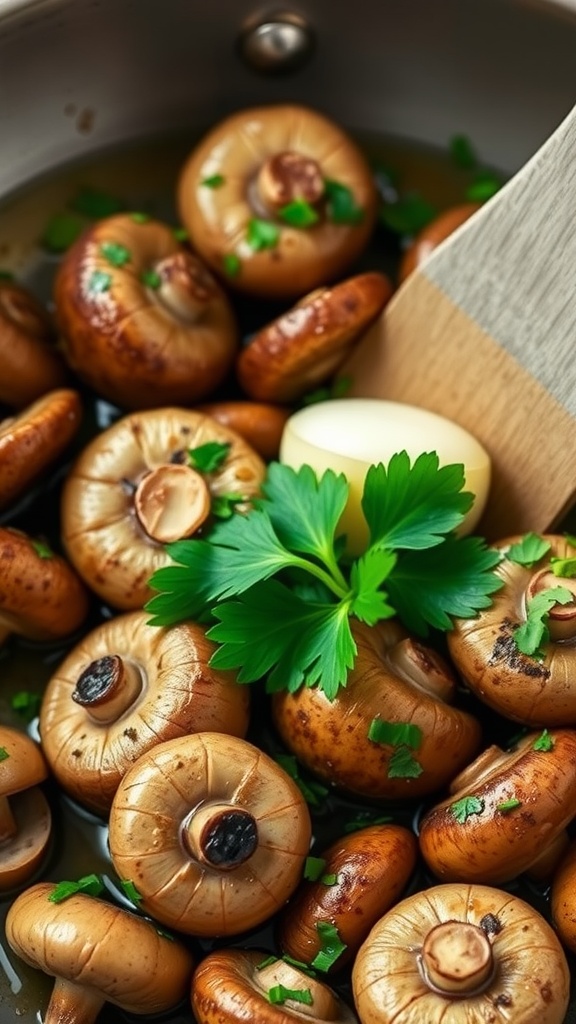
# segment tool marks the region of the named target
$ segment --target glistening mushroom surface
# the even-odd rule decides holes
[[[66,367],[53,342],[54,328],[48,313],[37,299],[24,287],[11,281],[0,280],[0,401],[17,408],[25,407],[46,393],[62,386],[66,378]]]
[[[40,747],[27,735],[15,729],[2,725],[0,729],[0,891],[6,891],[26,881],[39,865],[45,853],[50,838],[52,821],[50,808],[46,798],[39,785],[48,776],[48,769]]]
[[[159,742],[201,731],[224,732],[243,737],[248,727],[249,689],[236,684],[233,673],[211,669],[207,663],[216,647],[205,637],[205,628],[192,622],[165,629],[147,626],[148,615],[142,611],[117,616],[96,628],[71,651],[48,682],[41,705],[39,726],[44,753],[57,780],[67,793],[97,813],[107,813],[122,776],[141,755]]]
[[[131,879],[142,898],[141,907],[165,925],[198,936],[220,936],[238,934],[266,921],[280,908],[298,884],[310,842],[311,824],[306,803],[295,783],[271,758],[245,740],[214,733],[200,733],[159,744],[139,759],[122,780],[113,801],[109,832],[110,850],[114,866],[120,877]],[[238,816],[241,832],[223,829],[221,846],[217,828],[225,815]],[[236,861],[217,863],[222,851],[235,851]],[[217,842],[210,847],[210,835],[216,836]]]
[[[265,473],[264,462],[240,436],[207,416],[192,410],[165,408],[129,414],[90,442],[72,468],[64,487],[62,509],[62,538],[69,556],[79,573],[95,592],[114,607],[125,610],[140,608],[153,595],[147,581],[155,570],[172,563],[165,549],[166,537],[158,541],[146,530],[170,525],[172,541],[187,535],[192,524],[190,506],[183,501],[175,471],[189,467],[189,474],[197,475],[191,467],[188,451],[212,441],[230,446],[224,462],[216,471],[204,477],[211,496],[231,494],[242,495],[247,502],[235,507],[241,510],[258,492]],[[157,501],[147,486],[152,473],[156,482]]]

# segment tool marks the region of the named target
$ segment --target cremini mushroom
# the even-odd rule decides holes
[[[5,508],[18,497],[49,468],[65,450],[80,426],[82,412],[79,394],[72,389],[59,389],[48,393],[14,416],[0,421],[0,509]]]
[[[568,1006],[570,978],[567,960],[555,933],[540,913],[521,899],[490,886],[453,884],[436,886],[406,898],[385,914],[372,930],[356,957],[352,973],[353,998],[362,1024],[432,1024],[461,1021],[470,1024],[509,1021],[519,1024],[562,1024]]]
[[[195,1020],[200,1024],[237,1024],[241,1020],[266,1024],[355,1024],[356,1016],[336,992],[318,978],[305,973],[296,966],[258,952],[233,949],[225,949],[210,953],[197,967],[192,977],[191,1002]]]
[[[223,380],[233,364],[238,341],[235,318],[227,296],[200,258],[178,242],[172,229],[158,221],[122,214],[98,221],[65,254],[55,280],[56,317],[63,336],[64,353],[72,369],[98,392],[122,408],[137,409],[172,404],[188,404],[209,396]]]
[[[553,876],[550,895],[550,908],[553,924],[564,945],[574,953],[576,949],[576,842],[572,841]]]
[[[139,758],[122,780],[113,801],[109,827],[110,852],[115,869],[122,878],[131,880],[140,896],[142,909],[164,924],[185,933],[206,937],[235,935],[265,922],[280,908],[296,888],[310,844],[311,826],[308,808],[296,784],[270,757],[243,739],[207,731],[161,743]]]
[[[194,535],[209,518],[213,500],[219,496],[235,498],[234,510],[240,513],[259,490],[266,466],[254,450],[237,434],[202,413],[185,409],[165,408],[127,415],[92,440],[73,466],[64,486],[62,508],[62,539],[68,554],[78,572],[95,592],[114,607],[125,610],[140,608],[153,594],[147,583],[155,569],[170,564],[165,544]],[[210,473],[197,470],[189,453],[211,443],[220,447],[222,462]]]
[[[285,425],[293,409],[275,404],[242,400],[223,401],[202,404],[198,409],[237,433],[267,462],[278,458],[280,443]]]
[[[42,882],[21,893],[8,910],[6,921],[6,938],[13,951],[28,964],[54,977],[55,983],[43,1019],[44,1024],[93,1024],[107,1001],[129,1013],[146,1015],[164,1012],[176,1006],[186,995],[193,966],[192,956],[182,943],[161,933],[151,922],[115,905],[81,893],[76,893],[58,902],[51,901],[55,883]]]
[[[361,335],[380,313],[392,292],[391,283],[385,275],[376,271],[355,276],[331,287],[319,289],[304,297],[290,310],[256,333],[238,355],[236,366],[238,380],[245,393],[256,401],[285,403],[295,401],[330,378],[344,361]]]
[[[278,930],[278,941],[282,953],[309,965],[321,951],[322,941],[318,925],[328,923],[337,929],[338,937],[345,947],[329,970],[340,969],[353,958],[374,924],[399,898],[415,867],[418,847],[414,834],[403,826],[392,824],[375,824],[341,837],[317,858],[315,851],[311,863],[313,877],[303,882],[280,916]]]
[[[333,702],[317,687],[302,687],[297,693],[277,692],[272,699],[273,720],[285,744],[307,768],[324,780],[351,794],[376,800],[417,797],[431,793],[445,785],[467,764],[479,748],[481,734],[480,725],[473,716],[447,703],[453,697],[455,680],[446,662],[430,648],[410,637],[396,621],[388,620],[371,627],[355,622],[353,632],[358,650],[355,666],[349,674],[346,688],[340,688]]]
[[[472,216],[483,204],[476,202],[468,202],[451,207],[440,214],[429,224],[422,229],[404,253],[399,270],[399,282],[404,281],[431,253],[434,249]]]
[[[520,536],[510,537],[494,546],[502,552],[503,558],[496,571],[505,584],[492,598],[490,607],[479,612],[474,619],[454,619],[454,628],[448,635],[449,652],[456,668],[472,691],[486,704],[512,720],[531,726],[576,726],[576,578],[556,576],[551,570],[551,559],[576,558],[576,548],[566,536],[543,535],[542,540],[549,545],[549,551],[529,567],[511,559],[512,545],[523,540]],[[542,641],[535,655],[523,653],[516,638],[516,630],[526,623],[530,603],[536,596],[557,587],[570,591],[575,598],[567,604],[554,603],[547,617],[549,638]]]
[[[209,668],[208,662],[216,646],[205,637],[205,627],[191,622],[162,630],[148,625],[146,612],[121,614],[97,627],[70,652],[46,685],[40,711],[40,732],[44,753],[60,786],[80,803],[100,814],[107,814],[121,778],[140,755],[159,742],[195,732],[208,730],[244,736],[248,727],[249,689],[236,684],[234,674]]]
[[[419,839],[421,852],[430,869],[442,881],[483,882],[496,885],[507,882],[526,870],[538,876],[550,875],[567,846],[566,828],[573,818],[576,799],[576,731],[559,731],[528,734],[510,753],[491,746],[450,784],[450,797],[428,811],[421,822]]]
[[[49,805],[39,785],[46,779],[48,772],[46,762],[38,745],[24,733],[4,725],[0,725],[0,892],[5,892],[25,882],[42,862],[50,839],[51,831],[51,814]]]
[[[0,401],[16,408],[25,407],[46,393],[62,386],[66,380],[66,367],[54,344],[54,327],[47,311],[28,289],[12,281],[0,279]]]
[[[64,558],[53,552],[45,542],[36,540],[21,531],[8,527],[0,527],[0,628],[34,640],[50,640],[66,636],[80,627],[88,614],[89,606],[88,592],[76,573]]]
[[[180,215],[195,248],[215,271],[226,276],[231,286],[258,296],[295,297],[335,279],[357,258],[364,248],[374,226],[378,196],[369,166],[361,151],[342,129],[312,109],[293,105],[272,105],[240,111],[221,122],[202,139],[182,168],[178,189]]]

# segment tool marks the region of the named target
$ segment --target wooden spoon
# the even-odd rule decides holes
[[[399,401],[427,408],[463,425],[483,443],[493,459],[493,484],[479,532],[491,539],[529,530],[540,532],[552,528],[575,501],[576,488],[576,107],[537,153],[496,196],[443,243],[405,281],[340,373],[352,377],[352,394]]]

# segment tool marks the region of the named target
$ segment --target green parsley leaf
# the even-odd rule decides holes
[[[413,756],[409,747],[405,745],[401,745],[394,749],[389,760],[387,774],[387,778],[417,778],[422,774],[423,768]]]
[[[532,749],[538,752],[549,752],[554,748],[555,740],[546,728],[542,732],[532,744]]]
[[[477,167],[478,162],[476,154],[470,139],[465,134],[457,134],[452,137],[449,142],[449,150],[452,160],[456,166],[465,170],[471,170]]]
[[[450,806],[451,812],[459,824],[464,824],[469,816],[480,814],[484,810],[485,804],[484,799],[472,796],[466,796],[457,801]]]
[[[136,906],[140,904],[143,898],[132,881],[130,880],[121,880],[120,884],[124,893],[129,900]]]
[[[188,454],[192,467],[202,473],[211,473],[216,471],[222,466],[229,454],[231,446],[230,442],[221,443],[217,442],[207,442],[192,449],[188,449]]]
[[[437,208],[417,194],[413,194],[399,197],[397,202],[383,205],[379,214],[379,220],[384,226],[397,235],[411,237],[417,234],[433,220],[438,214]]]
[[[99,875],[94,874],[90,874],[81,878],[77,881],[62,881],[55,886],[48,895],[48,901],[55,903],[59,903],[78,893],[82,893],[94,897],[99,895],[103,892],[104,888],[103,882]]]
[[[325,183],[325,191],[327,199],[327,217],[333,223],[343,225],[359,225],[364,219],[364,210],[357,202],[351,189],[342,183],[327,179]]]
[[[274,955],[269,955],[257,964],[255,969],[258,971],[263,969],[266,967],[278,962],[278,957]]]
[[[368,732],[368,738],[372,741],[381,744],[396,746],[405,745],[414,750],[419,749],[422,741],[422,730],[416,724],[405,722],[389,722],[376,717],[371,722]]]
[[[313,1005],[313,998],[309,989],[290,989],[281,984],[279,984],[269,989],[267,994],[269,1001],[273,1004],[283,1005],[288,1000],[309,1005]]]
[[[234,253],[229,253],[224,255],[222,260],[224,273],[231,278],[236,277],[240,273],[241,267],[241,261],[239,256]]]
[[[522,802],[515,798],[511,798],[496,805],[496,810],[502,813],[507,813],[521,806],[522,806]]]
[[[512,634],[519,651],[529,656],[544,657],[542,645],[548,642],[550,638],[548,626],[549,613],[556,604],[565,605],[574,602],[574,596],[568,588],[559,586],[541,590],[526,602],[526,621],[512,631]]]
[[[496,194],[501,189],[502,185],[501,180],[491,173],[485,173],[478,176],[476,180],[468,186],[465,192],[466,199],[471,202],[486,202]]]
[[[576,556],[562,557],[557,556],[550,559],[550,566],[551,570],[555,576],[563,578],[571,578],[576,576]]]
[[[394,819],[390,816],[374,816],[372,812],[361,812],[356,818],[348,822],[344,826],[343,831],[348,834],[373,825],[386,824],[392,823]]]
[[[311,962],[312,967],[325,972],[331,969],[347,947],[340,938],[337,928],[329,922],[321,922],[316,922],[316,929],[320,940],[321,946],[319,951]]]
[[[152,269],[148,269],[141,272],[140,279],[145,286],[153,290],[157,290],[162,284],[162,279],[159,273]]]
[[[505,552],[505,557],[510,561],[527,567],[531,567],[546,555],[550,550],[550,543],[536,533],[530,532],[525,535],[517,542],[511,545]]]
[[[314,807],[320,806],[323,800],[328,793],[328,788],[314,780],[309,781],[302,778],[297,760],[294,755],[277,754],[275,759],[282,768],[293,780],[299,788],[308,804]]]
[[[8,752],[5,747],[0,747],[0,762],[5,760],[9,758],[10,756]]]
[[[81,234],[86,226],[84,221],[75,214],[63,212],[57,214],[50,219],[44,230],[40,239],[40,245],[49,252],[56,254],[60,254],[68,250]]]
[[[37,556],[45,561],[54,557],[54,553],[50,546],[44,541],[37,539],[31,539],[31,545]]]
[[[219,519],[228,519],[233,515],[236,506],[247,501],[246,495],[231,493],[225,493],[213,496],[211,504],[211,510],[213,515]]]
[[[312,205],[305,200],[300,198],[292,201],[278,210],[278,215],[281,220],[291,226],[303,229],[311,227],[319,221],[319,215]]]
[[[304,879],[311,881],[316,881],[321,877],[326,865],[325,859],[320,857],[308,856],[305,861],[303,875]]]
[[[396,610],[387,602],[386,595],[379,589],[382,584],[389,576],[397,561],[397,556],[386,549],[371,548],[351,566],[350,580],[353,591],[351,611],[358,619],[372,625],[383,619],[393,617]]]
[[[123,211],[125,207],[124,202],[117,197],[90,186],[83,186],[70,203],[71,208],[89,218],[96,220],[110,216]]]
[[[26,721],[30,722],[38,715],[41,703],[41,694],[28,691],[19,691],[11,696],[10,705],[13,710]]]
[[[329,873],[321,876],[320,880],[323,885],[330,886],[335,886],[338,882],[338,875],[335,873]]]
[[[130,250],[123,245],[112,241],[104,241],[100,246],[100,251],[110,264],[116,267],[121,267],[130,261],[131,257]]]
[[[182,243],[188,241],[189,237],[188,231],[183,227],[175,227],[172,231],[173,237],[178,241]]]
[[[265,510],[277,536],[285,546],[296,552],[313,555],[329,566],[335,566],[334,546],[336,530],[348,498],[349,487],[343,474],[336,474],[330,469],[318,479],[310,466],[304,464],[298,471],[278,463],[271,463],[262,490],[266,500],[258,502],[258,507]]]
[[[267,249],[274,248],[278,243],[280,236],[280,227],[272,222],[258,218],[251,218],[248,223],[247,236],[247,242],[251,249],[257,252]]]
[[[101,294],[106,292],[110,289],[112,281],[112,275],[103,271],[95,270],[91,275],[88,282],[88,288],[91,293],[96,294]]]
[[[130,213],[130,219],[134,222],[139,224],[143,224],[148,223],[151,219],[151,215],[143,211],[134,211]]]
[[[219,173],[207,177],[201,181],[201,186],[206,187],[212,189],[216,189],[220,187],[225,183],[225,179],[223,175]]]

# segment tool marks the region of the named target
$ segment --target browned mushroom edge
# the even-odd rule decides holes
[[[0,280],[0,401],[16,408],[26,407],[46,393],[60,387],[65,383],[67,374],[64,362],[54,344],[54,327],[47,311],[28,289],[12,281]]]
[[[39,746],[25,734],[8,726],[0,725],[0,892],[8,892],[28,880],[42,863],[51,835],[51,812],[47,800],[39,786],[46,778],[48,773],[47,766]]]
[[[267,462],[278,458],[281,438],[287,421],[293,411],[291,407],[283,407],[277,404],[239,400],[222,401],[205,403],[197,407],[198,411],[210,416],[224,426],[235,431]]]

